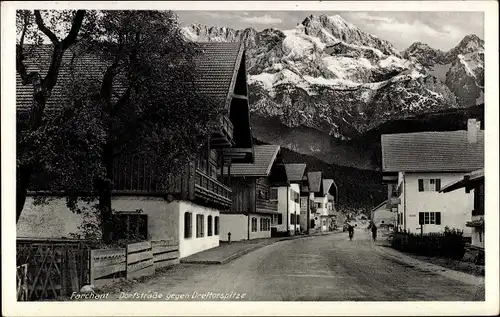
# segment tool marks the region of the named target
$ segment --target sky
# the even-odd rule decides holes
[[[484,19],[483,12],[423,12],[409,11],[405,12],[357,11],[265,11],[175,11],[182,25],[188,25],[194,23],[198,23],[210,26],[230,27],[235,29],[254,28],[259,31],[267,28],[292,29],[306,17],[312,14],[317,15],[323,14],[330,16],[337,14],[364,31],[390,42],[399,50],[404,50],[417,41],[427,44],[434,48],[447,51],[455,46],[467,35],[473,33],[484,40]]]

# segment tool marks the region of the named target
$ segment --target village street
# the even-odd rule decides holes
[[[167,295],[170,301],[184,294],[190,294],[181,300],[191,300],[192,294],[225,293],[246,294],[239,300],[274,301],[306,301],[310,300],[337,301],[363,301],[440,300],[448,301],[469,300],[476,289],[476,285],[468,285],[422,268],[405,265],[386,256],[380,251],[384,247],[369,240],[369,233],[361,229],[357,229],[353,240],[349,241],[347,234],[341,232],[330,234],[280,242],[264,247],[226,264],[218,265],[182,264],[146,282],[135,284],[131,292],[145,293],[154,292],[162,293],[164,301]],[[109,301],[118,298],[120,294],[110,294]],[[201,297],[193,300],[203,300]]]

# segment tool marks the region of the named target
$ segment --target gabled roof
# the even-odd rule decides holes
[[[303,178],[306,168],[306,164],[304,163],[288,163],[284,165],[286,166],[285,167],[288,179],[291,182],[302,182]]]
[[[467,137],[467,131],[462,130],[460,131],[432,132],[426,132],[382,135],[381,139],[382,151],[382,166],[383,172],[467,172],[484,167],[484,131],[478,131],[477,135],[478,139],[478,143],[469,143]]]
[[[269,176],[271,169],[281,147],[277,145],[260,145],[254,147],[254,157],[255,155],[254,163],[240,163],[232,164],[230,168],[230,172],[231,176],[261,177],[265,177]],[[228,171],[225,169],[225,173]]]
[[[314,192],[316,193],[320,192],[322,183],[322,173],[321,171],[318,171],[314,172],[308,172],[309,190],[310,192]]]
[[[372,209],[371,212],[373,212],[377,210],[384,205],[388,204],[387,203],[387,200],[384,201]]]
[[[323,179],[323,195],[329,194],[335,197],[335,199],[337,199],[338,193],[338,189],[336,184],[333,179]]]
[[[204,94],[224,103],[229,111],[229,103],[234,87],[244,52],[244,43],[229,43],[209,42],[207,43],[196,43],[201,50],[200,54],[193,59],[196,66],[196,80],[200,93]],[[46,105],[46,109],[53,109],[60,106],[61,101],[64,96],[63,89],[65,83],[71,79],[72,72],[70,66],[74,51],[78,53],[73,62],[77,70],[84,75],[100,80],[111,62],[100,58],[97,54],[81,53],[75,45],[64,53],[57,83]],[[39,71],[41,75],[45,76],[51,61],[52,45],[43,45],[32,48],[33,54],[26,54],[25,64],[28,72]],[[16,104],[19,110],[31,106],[33,97],[33,88],[31,84],[23,85],[20,76],[16,73]],[[26,49],[30,48],[26,44]]]
[[[198,73],[195,81],[199,86],[200,92],[222,102],[226,102],[226,106],[233,93],[237,75],[242,59],[244,51],[244,47],[243,43],[237,42],[230,43],[222,42],[199,42],[197,43],[202,51],[200,55],[195,58],[196,68]]]

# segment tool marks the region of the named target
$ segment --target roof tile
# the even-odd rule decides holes
[[[472,144],[467,141],[467,131],[462,130],[460,131],[432,132],[393,134],[382,135],[381,139],[382,147],[382,167],[384,172],[467,172],[484,167],[484,131],[478,131],[478,142]]]
[[[255,158],[254,163],[242,163],[232,164],[230,170],[231,176],[254,176],[256,177],[269,176],[272,166],[275,160],[280,149],[279,145],[260,145],[254,147],[254,152]]]

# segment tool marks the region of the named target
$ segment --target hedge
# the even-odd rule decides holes
[[[465,240],[463,236],[463,231],[454,229],[445,228],[445,232],[441,233],[415,234],[411,233],[397,232],[393,234],[392,247],[401,251],[411,253],[430,256],[445,257],[459,260],[462,258],[465,252]]]

